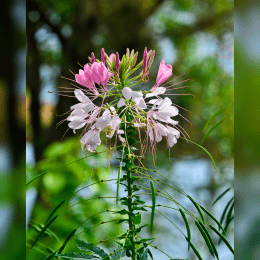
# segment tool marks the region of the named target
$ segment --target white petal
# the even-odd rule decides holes
[[[147,126],[143,123],[134,123],[134,126],[137,127],[144,127]]]
[[[147,103],[152,104],[153,104],[157,101],[161,99],[159,99],[152,99]]]
[[[169,126],[166,126],[169,131],[169,134],[167,135],[173,135],[177,138],[181,137],[180,136],[180,132],[176,129]]]
[[[169,131],[165,126],[160,123],[155,124],[157,125],[158,129],[158,131],[159,131],[161,135],[166,136],[167,136],[167,135]]]
[[[135,101],[138,107],[142,109],[146,109],[147,107],[147,106],[143,98],[142,97],[138,99],[135,100],[137,101]]]
[[[129,87],[125,87],[122,89],[122,93],[124,97],[128,100],[132,97],[132,92],[133,92]]]
[[[177,108],[173,106],[166,106],[162,108],[163,109],[158,110],[158,116],[165,118],[169,116],[170,117],[178,115],[178,111],[179,112]]]
[[[125,99],[123,98],[121,98],[118,103],[117,106],[118,107],[126,106],[125,105]]]
[[[106,115],[104,116],[100,116],[102,117],[98,118],[96,124],[94,125],[102,130],[108,125],[111,118],[111,117],[110,115]]]
[[[116,115],[110,120],[109,124],[113,130],[116,130],[119,126],[121,122],[121,120],[118,115]]]
[[[81,90],[77,89],[75,89],[74,92],[75,95],[78,100],[83,103],[84,102],[90,102],[92,103],[90,99],[86,96],[84,94]]]
[[[137,99],[141,98],[143,96],[142,92],[140,92],[132,91],[132,100],[135,101]]]
[[[78,129],[82,128],[87,122],[86,120],[75,120],[71,122],[67,125],[72,129],[74,129],[73,133],[74,132],[75,134],[75,130]]]
[[[158,106],[157,108],[159,109],[163,108],[167,106],[171,106],[172,105],[172,101],[167,97],[166,96]]]
[[[148,97],[157,96],[161,94],[164,94],[166,90],[166,88],[164,87],[158,87],[151,93],[147,93],[145,97],[148,98]]]

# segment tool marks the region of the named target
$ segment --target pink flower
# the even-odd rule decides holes
[[[84,67],[84,71],[80,69],[79,72],[79,74],[76,74],[75,77],[77,83],[88,88],[88,89],[92,89],[94,84],[94,83],[90,78],[91,73],[91,69],[87,63]]]
[[[172,66],[170,64],[166,65],[165,66],[165,62],[163,59],[160,64],[158,72],[156,81],[156,85],[158,86],[165,82],[168,78],[172,76]]]
[[[113,62],[113,58],[117,55],[113,54],[112,54],[109,56],[109,60],[112,62]]]
[[[113,74],[110,72],[108,70],[102,62],[98,63],[99,62],[94,62],[91,66],[91,77],[90,75],[91,80],[98,84],[102,83],[102,85],[106,87],[106,85],[109,79]]]

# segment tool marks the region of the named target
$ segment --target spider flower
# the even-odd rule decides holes
[[[155,51],[151,50],[147,53],[147,48],[145,48],[142,62],[136,64],[138,53],[130,52],[128,48],[125,56],[124,54],[120,61],[118,53],[109,55],[105,53],[104,49],[101,50],[101,61],[95,58],[94,52],[91,56],[90,63],[85,65],[83,70],[79,70],[79,74],[75,74],[76,82],[80,85],[86,88],[79,87],[74,90],[74,94],[79,102],[71,107],[71,112],[67,119],[69,126],[74,132],[79,129],[83,129],[80,141],[83,149],[92,152],[101,144],[101,134],[105,131],[107,139],[116,136],[116,140],[126,144],[124,132],[120,126],[127,123],[125,113],[131,114],[133,117],[132,124],[137,128],[141,139],[141,128],[145,129],[147,140],[149,139],[152,148],[165,137],[168,147],[174,146],[182,133],[180,123],[173,118],[179,115],[179,109],[174,105],[169,97],[161,97],[169,88],[164,86],[172,75],[172,65],[166,65],[164,60],[161,61],[158,71],[156,81],[150,91],[141,91],[141,88],[134,90],[130,88],[134,85],[140,84],[148,81],[149,70],[154,59]],[[141,74],[132,78],[130,77],[138,68],[142,68]],[[144,141],[146,147],[148,143]],[[96,102],[97,98],[101,101]],[[146,100],[152,97],[150,100]]]

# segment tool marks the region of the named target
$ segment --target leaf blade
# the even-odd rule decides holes
[[[151,220],[150,233],[152,233],[153,229],[154,220],[155,210],[156,198],[155,194],[155,190],[154,185],[152,181],[150,181],[150,183],[152,194],[152,207],[151,216]]]

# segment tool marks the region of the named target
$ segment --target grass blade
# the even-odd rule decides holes
[[[58,254],[61,254],[65,247],[68,242],[75,233],[77,229],[77,228],[73,230],[68,237],[64,242],[63,244],[60,248],[58,252]]]
[[[213,114],[207,121],[202,131],[204,132],[205,130],[213,119],[217,116],[222,113],[223,109],[224,108],[220,108],[220,109],[213,113]]]
[[[63,201],[56,206],[47,219],[45,223],[46,224],[51,218],[56,211],[62,206],[65,201],[64,199]]]
[[[152,181],[150,181],[150,183],[152,194],[152,206],[151,219],[151,223],[150,230],[151,234],[153,230],[154,217],[155,213],[155,207],[156,201],[155,190],[154,185]]]
[[[203,260],[199,253],[192,243],[188,241],[188,239],[185,235],[185,237],[187,241],[190,245],[194,252],[198,258],[199,260]]]
[[[187,194],[188,197],[194,205],[198,211],[200,215],[202,220],[203,220],[204,223],[205,221],[204,217],[197,203],[188,195]]]
[[[189,225],[186,217],[184,213],[181,209],[180,207],[179,210],[185,223],[187,231],[188,245],[188,252],[190,248],[190,246],[191,234]]]
[[[209,215],[207,216],[210,216],[213,221],[214,219],[214,221],[224,233],[226,236],[226,233],[221,224],[222,223],[218,223],[220,222],[207,210],[202,206],[200,206],[205,213]]]
[[[179,137],[187,141],[196,145],[202,149],[208,154],[212,161],[217,172],[217,168],[214,160],[210,153],[203,147],[200,145],[196,143],[182,137]]]
[[[56,219],[58,216],[55,216],[54,218],[49,221],[41,231],[37,237],[34,241],[31,247],[32,249],[35,244],[36,244],[40,237],[46,230]]]
[[[212,206],[215,204],[216,204],[216,202],[222,198],[231,188],[230,186],[229,188],[227,188],[224,192],[219,195],[213,203]]]
[[[205,134],[200,143],[201,146],[202,144],[213,130],[219,126],[223,121],[225,119],[223,119],[221,120],[210,128],[206,134]]]
[[[201,226],[198,221],[195,221],[195,223],[204,239],[210,252],[214,258],[215,255],[214,251],[210,242],[207,235],[204,230]]]
[[[218,260],[219,258],[218,253],[214,243],[208,231],[204,225],[202,224],[204,223],[199,222],[200,225],[206,234],[209,240],[215,254],[217,258]]]
[[[210,225],[208,226],[222,239],[233,254],[234,254],[234,250],[229,243],[225,237],[214,227]]]

